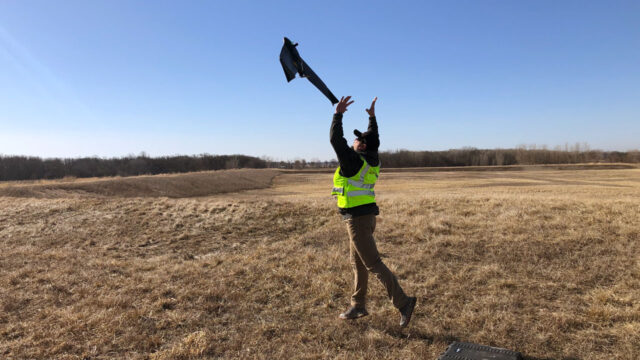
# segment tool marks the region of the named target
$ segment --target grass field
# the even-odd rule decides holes
[[[198,359],[202,358],[257,359],[436,359],[452,341],[466,341],[518,350],[529,359],[639,359],[640,348],[640,169],[560,170],[536,167],[515,171],[382,172],[376,191],[381,210],[375,235],[383,258],[408,293],[418,297],[418,304],[409,328],[398,327],[399,316],[375,278],[369,282],[369,316],[353,322],[340,321],[337,315],[348,306],[352,283],[346,230],[329,195],[332,174],[256,170],[117,179],[99,179],[0,184],[0,359]]]

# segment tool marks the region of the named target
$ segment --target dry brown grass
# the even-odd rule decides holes
[[[453,339],[504,347],[523,352],[530,359],[636,359],[640,353],[640,224],[640,169],[606,170],[388,173],[383,171],[377,188],[381,211],[376,237],[386,263],[395,271],[406,291],[419,297],[415,318],[407,330],[398,328],[398,315],[387,300],[380,284],[373,279],[369,293],[370,316],[355,322],[343,322],[336,317],[348,305],[352,279],[345,231],[329,193],[331,174],[287,174],[276,177],[271,188],[195,198],[87,196],[83,189],[66,189],[66,197],[0,197],[0,358],[17,359],[163,359],[244,358],[435,359]]]

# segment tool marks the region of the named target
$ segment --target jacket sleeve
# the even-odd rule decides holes
[[[363,162],[359,155],[349,146],[344,136],[342,122],[342,114],[334,114],[330,130],[330,141],[335,152],[338,158],[341,170],[341,174],[346,177],[350,177],[356,174],[362,166]]]
[[[379,136],[377,121],[375,116],[371,116],[370,118],[369,116],[369,123],[367,131],[374,136],[369,140],[370,144],[368,142],[367,146],[369,149],[377,151],[380,145],[380,141]]]

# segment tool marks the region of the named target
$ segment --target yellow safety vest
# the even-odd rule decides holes
[[[345,177],[340,174],[340,167],[338,167],[334,175],[334,184],[332,194],[337,196],[337,205],[341,208],[350,208],[375,202],[375,194],[373,188],[379,176],[380,166],[371,167],[362,156],[363,164],[358,173],[349,178]]]

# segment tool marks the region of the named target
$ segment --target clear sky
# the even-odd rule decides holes
[[[350,143],[353,128],[366,129],[367,116],[364,110],[376,95],[382,149],[439,150],[464,147],[509,148],[524,144],[555,146],[580,142],[596,149],[625,151],[640,148],[640,1],[632,1],[364,1],[268,1],[0,0],[0,154],[34,155],[43,157],[116,156],[145,152],[152,156],[183,154],[244,154],[285,160],[298,158],[327,160],[335,157],[328,140],[333,105],[304,78],[286,82],[278,58],[284,35],[299,43],[298,51],[337,96],[352,95],[356,101],[345,115],[345,132]]]

